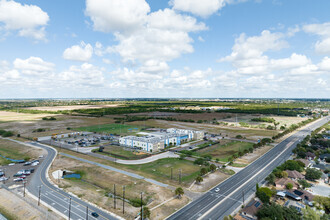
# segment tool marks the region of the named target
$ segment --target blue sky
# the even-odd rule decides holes
[[[88,0],[84,1],[44,0],[0,0],[0,98],[82,98],[97,97],[101,98],[132,97],[242,97],[265,98],[329,98],[330,90],[330,16],[328,12],[330,2],[326,0],[311,1],[307,0],[170,0],[166,1],[124,0]]]

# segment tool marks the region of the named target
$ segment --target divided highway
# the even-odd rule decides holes
[[[52,207],[64,216],[69,218],[69,214],[70,198],[71,196],[71,204],[70,219],[76,220],[81,219],[95,219],[90,213],[95,212],[100,216],[96,219],[106,219],[114,220],[119,218],[113,216],[108,213],[101,210],[85,202],[74,196],[73,196],[54,186],[48,181],[46,176],[48,169],[56,155],[56,151],[52,148],[33,142],[29,143],[29,144],[45,149],[48,153],[44,161],[43,161],[35,172],[31,180],[27,186],[28,191],[35,196],[38,197],[40,187],[40,195],[41,201]],[[88,207],[88,216],[87,213],[87,205]]]
[[[270,174],[272,170],[290,157],[292,151],[300,141],[312,131],[329,121],[329,117],[325,117],[313,123],[306,128],[297,132],[284,140],[269,151],[264,155],[244,169],[234,175],[211,190],[198,199],[194,201],[167,218],[169,220],[179,219],[184,220],[206,219],[209,220],[222,220],[225,216],[229,215],[243,204],[243,198],[244,196],[246,206],[247,202],[246,199],[255,192],[256,183],[260,183]],[[215,192],[215,188],[219,188],[220,192]]]

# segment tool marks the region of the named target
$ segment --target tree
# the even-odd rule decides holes
[[[308,180],[314,181],[321,178],[322,174],[322,172],[316,169],[310,168],[309,167],[306,171],[305,179],[306,178]]]
[[[276,177],[272,172],[266,179],[266,180],[268,183],[273,185],[275,183]]]
[[[175,196],[176,194],[180,200],[183,194],[184,196],[184,191],[181,187],[177,187],[179,188],[176,188],[175,192]]]
[[[286,186],[286,188],[290,190],[291,189],[293,188],[293,184],[291,183],[287,183]]]
[[[282,171],[282,176],[283,178],[287,178],[288,177],[288,173],[286,171]]]
[[[208,173],[206,172],[208,172],[206,168],[202,167],[204,168],[201,168],[200,172],[202,177],[203,176],[206,174]]]
[[[203,178],[201,176],[197,176],[196,179],[196,181],[199,185],[203,180]]]
[[[270,205],[264,205],[257,213],[258,220],[259,219],[279,219],[283,220],[285,219],[296,220],[300,220],[301,218],[298,211],[294,208],[289,208],[283,207],[275,203],[274,203]]]
[[[302,179],[300,180],[298,180],[298,182],[301,186],[303,189],[310,187],[310,185],[306,180]]]
[[[184,154],[180,154],[180,158],[178,159],[182,160],[185,159],[186,155]]]
[[[150,212],[149,208],[146,206],[144,206],[143,209],[143,217],[144,219],[149,218],[151,213]]]
[[[270,199],[270,198],[264,191],[258,190],[257,189],[256,195],[262,202],[266,204],[267,203],[269,203]]]
[[[213,173],[215,171],[217,167],[213,164],[210,165],[210,169]]]

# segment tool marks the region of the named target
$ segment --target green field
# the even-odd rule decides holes
[[[157,180],[161,182],[166,182],[170,181],[171,177],[171,168],[173,168],[173,180],[177,183],[179,180],[179,169],[183,170],[182,171],[182,184],[186,186],[193,182],[196,177],[200,174],[201,166],[193,164],[193,162],[186,160],[182,160],[175,158],[166,158],[162,159],[146,164],[136,165],[132,165],[126,166],[130,169],[138,172],[147,177]]]
[[[95,132],[99,133],[118,134],[134,134],[142,130],[142,126],[137,126],[122,124],[105,124],[103,125],[96,125],[92,126],[75,128],[74,130],[81,131]]]
[[[252,143],[236,141],[234,141],[224,144],[219,144],[199,150],[196,151],[197,154],[201,156],[209,155],[212,156],[212,159],[218,159],[223,162],[228,162],[228,158],[236,153],[240,152],[238,151],[243,151],[246,149],[250,149],[248,148],[253,147],[253,144]]]
[[[135,151],[132,149],[124,149],[123,147],[115,146],[105,146],[103,152],[99,152],[98,149],[93,150],[93,152],[109,156],[114,157],[118,159],[131,160],[142,159],[147,157],[151,155],[150,154],[138,152],[139,151]]]
[[[29,148],[7,140],[2,139],[1,141],[0,139],[0,155],[4,156],[8,158],[19,160],[29,160],[33,155],[33,153],[30,153],[26,151],[30,149]],[[6,165],[13,162],[10,162],[12,161],[0,157],[0,165]]]

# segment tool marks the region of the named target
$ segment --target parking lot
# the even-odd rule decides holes
[[[35,171],[44,158],[40,157],[41,158],[34,159],[28,162],[22,163],[14,163],[4,166],[0,166],[0,182],[6,186],[9,187],[15,185],[23,185],[23,180],[27,185],[31,177]]]

